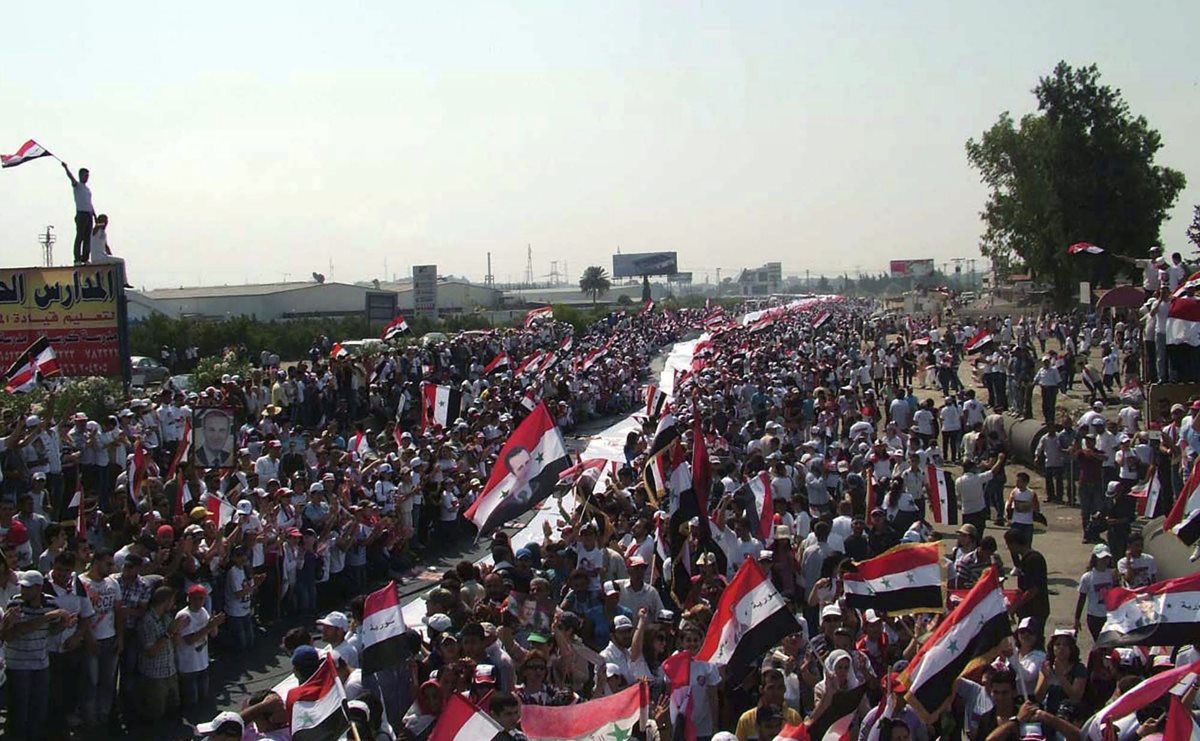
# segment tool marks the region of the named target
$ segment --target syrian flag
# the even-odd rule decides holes
[[[942,613],[945,603],[941,559],[942,555],[940,542],[898,545],[875,557],[854,564],[853,571],[846,573],[843,581],[847,606],[864,610],[871,608],[885,611],[890,615],[923,612]]]
[[[1089,394],[1098,395],[1103,398],[1107,395],[1102,384],[1102,378],[1099,372],[1089,365],[1084,365],[1081,372],[1081,379],[1088,390]]]
[[[954,484],[942,467],[929,463],[927,467],[928,487],[933,518],[936,524],[958,524],[958,508]]]
[[[721,596],[704,641],[697,655],[698,659],[726,666],[726,676],[739,678],[744,676],[747,669],[783,638],[799,630],[799,624],[786,601],[754,558],[748,556]]]
[[[814,320],[812,326],[814,330],[819,330],[827,323],[831,320],[832,316],[831,311],[826,310],[819,313]]]
[[[427,383],[422,385],[422,431],[431,427],[439,427],[446,428],[460,416],[462,397],[461,392],[454,387]]]
[[[334,664],[333,653],[328,653],[317,670],[308,680],[287,692],[286,704],[291,723],[291,738],[295,741],[337,741],[349,727],[349,721],[342,707],[346,694]]]
[[[1200,672],[1200,660],[1193,663],[1172,669],[1152,676],[1142,681],[1104,707],[1087,721],[1082,730],[1084,736],[1092,741],[1100,741],[1105,738],[1104,729],[1111,724],[1121,725],[1120,721],[1131,716],[1135,719],[1133,725],[1136,726],[1136,712],[1154,703],[1178,685],[1193,681]]]
[[[765,542],[770,542],[774,540],[773,533],[774,521],[773,494],[770,474],[766,471],[762,471],[747,482],[747,487],[753,507],[750,520],[758,525],[752,530]]]
[[[397,339],[403,334],[409,332],[409,327],[406,321],[402,315],[397,315],[384,329],[382,337],[383,341],[388,342]]]
[[[460,694],[454,693],[448,697],[427,741],[487,741],[501,736],[503,729],[491,716],[479,709]]]
[[[362,643],[361,667],[364,674],[400,666],[406,657],[405,636],[407,629],[399,602],[395,581],[388,583],[385,587],[368,595],[364,601],[363,618],[359,633]]]
[[[561,343],[558,349],[558,353],[565,355],[570,353],[574,345],[574,339],[572,335],[568,335]]]
[[[563,469],[559,476],[559,481],[572,480],[576,480],[585,473],[592,470],[602,470],[611,463],[608,459],[596,458],[595,459],[581,460],[576,464],[567,468]]]
[[[331,349],[331,358],[337,360],[344,359],[349,357],[349,351],[344,348],[340,343],[335,343]]]
[[[593,739],[628,738],[635,729],[646,729],[650,700],[649,683],[640,682],[617,693],[574,705],[556,706],[524,705],[521,714],[521,727],[526,736],[533,741],[589,741]]]
[[[549,305],[528,311],[524,324],[527,329],[532,327],[535,322],[553,318],[553,307]]]
[[[968,354],[974,354],[982,351],[988,347],[993,343],[994,338],[990,331],[986,329],[982,329],[972,338],[964,344],[964,351]]]
[[[1196,610],[1200,602],[1200,572],[1188,576],[1162,581],[1134,590],[1117,587],[1110,588],[1105,598],[1108,615],[1098,637],[1097,644],[1108,647],[1141,645],[1156,646],[1176,646],[1191,643],[1200,635],[1200,613]]]
[[[810,734],[808,725],[804,723],[793,725],[784,725],[779,734],[775,736],[774,741],[809,741],[813,738]]]
[[[10,393],[27,393],[35,390],[43,379],[60,376],[62,372],[55,352],[46,337],[42,336],[28,346],[6,371],[6,379],[5,392]]]
[[[691,675],[692,656],[687,650],[681,650],[663,661],[661,668],[670,690],[668,707],[673,733],[673,741],[696,741],[698,734],[693,718],[693,705]]]
[[[1130,496],[1135,498],[1139,516],[1154,517],[1161,489],[1161,486],[1155,465],[1151,466],[1149,472],[1147,481],[1133,487],[1129,493]]]
[[[711,460],[708,452],[707,441],[702,428],[700,415],[696,414],[693,421],[693,433],[692,442],[693,448],[691,472],[692,480],[692,489],[694,493],[696,516],[706,515],[709,511],[708,501],[712,490],[712,473]]]
[[[35,141],[31,139],[26,142],[18,149],[16,153],[9,155],[0,155],[0,167],[6,168],[14,167],[34,159],[45,157],[55,157],[51,153]]]
[[[1068,246],[1068,253],[1073,255],[1082,254],[1102,254],[1106,251],[1097,245],[1087,242],[1078,242]]]
[[[857,737],[851,734],[851,729],[857,716],[857,711],[867,688],[864,683],[852,689],[836,692],[826,710],[816,720],[811,720],[808,729],[808,738],[814,741],[850,741]]]
[[[952,701],[957,679],[967,672],[990,661],[1004,638],[1011,635],[1007,606],[998,578],[995,566],[988,569],[959,605],[939,625],[918,651],[900,678],[907,690],[906,700],[927,724]]]
[[[643,469],[643,480],[651,500],[656,506],[669,496],[671,475],[678,462],[676,459],[680,440],[676,437],[659,450],[648,457]]]
[[[1195,290],[1200,289],[1200,271],[1194,273],[1184,280],[1172,295],[1175,299]]]
[[[662,413],[667,402],[667,395],[656,385],[652,384],[647,386],[646,393],[646,413],[649,418],[657,420]]]
[[[1189,708],[1185,706],[1179,697],[1172,695],[1169,701],[1169,707],[1163,739],[1186,741],[1200,741],[1200,727],[1194,714]]]
[[[141,498],[141,490],[148,475],[148,463],[145,449],[140,438],[135,438],[134,445],[134,451],[129,461],[128,478],[128,489],[131,500],[136,507]]]
[[[1171,532],[1177,536],[1184,543],[1189,546],[1194,546],[1200,539],[1200,509],[1192,511],[1181,523],[1172,528]]]
[[[234,506],[224,498],[210,493],[205,501],[205,507],[209,512],[209,518],[217,526],[218,530],[223,529],[233,518],[236,511]]]
[[[601,359],[608,349],[608,346],[603,346],[584,355],[581,365],[581,369],[585,372],[588,371]]]
[[[86,507],[84,497],[83,483],[81,474],[76,476],[76,487],[73,497],[68,506],[68,510],[74,508],[76,511],[76,532],[77,540],[82,541],[86,540]]]
[[[174,478],[179,467],[184,460],[186,460],[191,448],[193,434],[191,417],[189,416],[184,418],[184,425],[182,434],[177,449],[167,473],[167,480]]]
[[[1189,296],[1180,296],[1171,300],[1166,323],[1166,329],[1167,343],[1171,345],[1185,344],[1193,346],[1200,346],[1200,299]]]
[[[511,366],[511,361],[510,357],[506,351],[500,351],[488,364],[484,370],[485,375],[489,375],[497,371],[504,370],[508,370]]]
[[[562,435],[544,403],[540,403],[515,429],[501,450],[484,490],[464,515],[478,527],[480,536],[490,535],[496,528],[526,512],[549,496],[556,486],[561,472],[570,466],[570,461]]]
[[[539,350],[528,355],[518,366],[514,375],[521,376],[527,373],[535,373],[537,370],[543,358],[543,352]]]
[[[638,316],[643,316],[641,315],[652,313],[655,307],[655,303],[652,299],[646,301],[643,307],[639,312]]]
[[[1178,528],[1184,526],[1200,508],[1200,464],[1196,464],[1181,489],[1171,510],[1164,519],[1162,527],[1164,531],[1174,531]],[[1194,540],[1187,545],[1194,545]]]
[[[749,328],[749,332],[756,333],[769,328],[774,325],[776,318],[774,314],[768,313],[755,321]]]

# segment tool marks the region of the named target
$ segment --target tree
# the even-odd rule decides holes
[[[1190,242],[1198,249],[1200,249],[1200,204],[1194,207],[1193,219],[1187,231],[1187,236]]]
[[[589,266],[585,270],[579,282],[580,289],[586,293],[590,293],[592,297],[594,310],[599,295],[606,293],[611,288],[611,282],[605,268],[601,266]]]
[[[1119,91],[1101,84],[1097,66],[1075,69],[1061,61],[1050,76],[1041,78],[1034,90],[1039,112],[1026,115],[1016,124],[1007,111],[980,139],[966,142],[968,160],[991,191],[981,216],[985,224],[981,253],[1007,263],[1023,261],[1037,280],[1049,285],[1060,302],[1068,301],[1080,271],[1093,267],[1091,279],[1110,283],[1116,258],[1145,255],[1148,248],[1159,243],[1159,228],[1186,182],[1181,172],[1155,164],[1154,159],[1163,142],[1142,116],[1133,116]],[[1069,256],[1066,247],[1081,240],[1103,246],[1108,257]]]

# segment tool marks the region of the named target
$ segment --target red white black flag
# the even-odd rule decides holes
[[[362,669],[365,674],[391,667],[398,668],[402,663],[406,653],[404,636],[407,630],[398,598],[396,585],[394,580],[381,589],[368,595],[365,600],[360,634],[362,642]]]
[[[506,351],[502,351],[489,362],[484,371],[486,375],[499,371],[509,369],[511,365],[510,357]]]
[[[447,427],[455,421],[460,415],[462,399],[461,391],[452,386],[444,386],[426,383],[422,385],[422,430],[432,427]]]
[[[34,140],[29,140],[20,147],[16,153],[9,155],[0,155],[0,165],[4,168],[14,167],[34,159],[45,157],[54,157],[51,153]]]
[[[988,569],[959,605],[938,626],[911,661],[900,678],[907,688],[906,700],[927,723],[952,701],[957,679],[971,669],[991,660],[1004,638],[1011,635],[1007,604],[994,566]]]
[[[502,733],[503,729],[491,716],[479,709],[459,694],[451,694],[447,699],[429,737],[429,741],[487,741],[494,739]]]
[[[334,664],[333,653],[328,653],[318,670],[306,681],[288,692],[286,704],[291,726],[291,738],[295,741],[337,741],[349,727],[349,721],[343,709],[346,694]]]
[[[553,307],[548,305],[528,311],[525,321],[525,327],[530,328],[535,322],[553,318]]]
[[[654,384],[650,384],[646,390],[646,415],[652,419],[658,419],[665,407],[667,402],[667,394]]]
[[[406,321],[402,315],[398,315],[388,324],[383,333],[382,338],[385,342],[399,338],[402,334],[409,332],[409,328]]]
[[[1106,251],[1097,245],[1087,242],[1079,242],[1071,244],[1068,248],[1068,254],[1102,254]]]
[[[1081,729],[1084,737],[1096,741],[1105,738],[1105,729],[1111,725],[1119,729],[1127,725],[1124,720],[1129,719],[1128,727],[1130,731],[1138,725],[1135,713],[1155,702],[1180,684],[1195,680],[1200,671],[1200,660],[1193,663],[1175,668],[1149,677],[1118,696],[1116,700],[1103,707],[1088,720]],[[1169,736],[1163,738],[1175,738]]]
[[[56,354],[46,337],[42,336],[33,342],[6,371],[6,380],[5,391],[9,393],[25,393],[33,391],[43,379],[60,376],[61,371]]]
[[[941,612],[945,604],[941,559],[941,546],[939,542],[927,543],[901,544],[875,557],[854,564],[853,570],[844,575],[845,598],[848,606],[863,610],[870,609],[882,610],[891,615],[919,612]]]
[[[1116,587],[1110,588],[1105,598],[1108,615],[1097,639],[1097,645],[1112,646],[1150,645],[1155,646],[1176,646],[1194,642],[1200,633],[1200,615],[1195,607],[1200,604],[1200,573],[1183,577],[1156,582],[1152,585],[1134,590]]]
[[[773,494],[770,474],[766,471],[762,471],[747,482],[747,488],[751,496],[749,501],[753,506],[751,521],[752,532],[766,543],[774,540],[773,532],[774,526]]]
[[[483,492],[464,515],[479,528],[479,536],[488,535],[506,522],[519,516],[549,496],[557,484],[560,473],[571,465],[562,435],[544,403],[540,403],[512,433],[502,449]]]
[[[789,608],[788,603],[753,557],[747,558],[722,594],[703,643],[697,655],[698,659],[726,666],[726,676],[743,677],[748,667],[757,661],[783,638],[799,630],[799,623]]]
[[[965,343],[963,349],[968,354],[972,354],[980,352],[991,346],[994,341],[992,333],[986,329],[982,329],[975,336]]]
[[[1194,545],[1196,541],[1195,526],[1194,521],[1196,513],[1200,511],[1200,465],[1195,465],[1179,493],[1171,510],[1165,518],[1162,527],[1164,531],[1172,531],[1189,545]]]

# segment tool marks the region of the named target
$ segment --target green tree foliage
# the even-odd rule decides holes
[[[1036,279],[1051,286],[1057,300],[1069,300],[1075,280],[1091,277],[1086,257],[1067,255],[1067,246],[1081,240],[1101,245],[1111,256],[1144,256],[1149,247],[1159,243],[1159,228],[1186,182],[1180,172],[1155,164],[1154,159],[1163,142],[1144,117],[1132,115],[1119,90],[1101,84],[1097,66],[1076,69],[1061,61],[1049,76],[1041,78],[1033,91],[1039,110],[1015,122],[1007,111],[977,140],[972,138],[966,145],[968,160],[991,192],[981,215],[986,226],[981,247],[983,254],[1025,263]]]
[[[611,287],[611,282],[605,268],[601,266],[590,266],[586,268],[579,281],[580,288],[583,292],[591,294],[593,302],[593,308],[595,308],[598,297],[608,292]]]
[[[1200,249],[1200,204],[1194,207],[1193,219],[1187,230],[1187,236],[1190,242],[1198,249]]]
[[[119,379],[96,377],[76,378],[60,383],[55,391],[53,409],[60,420],[66,415],[79,411],[85,412],[92,419],[98,419],[113,413],[119,408],[118,403],[124,399],[122,385]],[[0,394],[0,410],[23,418],[31,413],[43,414],[47,412],[49,392],[42,387],[30,393],[14,394]]]

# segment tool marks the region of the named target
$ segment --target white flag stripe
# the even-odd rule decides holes
[[[1139,629],[1144,629],[1151,624],[1162,626],[1166,624],[1194,624],[1200,636],[1200,617],[1197,613],[1197,606],[1200,606],[1200,591],[1169,591],[1154,595],[1148,595],[1128,600],[1114,609],[1110,609],[1101,633],[1113,633],[1123,635]]]
[[[737,602],[733,618],[722,627],[721,637],[714,654],[706,659],[712,663],[724,664],[729,662],[741,637],[756,625],[780,611],[789,609],[787,603],[774,586],[770,579],[766,579],[752,588]]]

